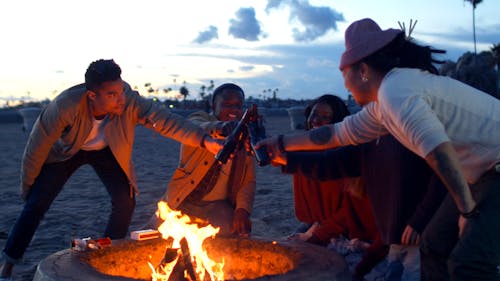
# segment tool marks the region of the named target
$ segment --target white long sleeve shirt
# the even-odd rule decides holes
[[[424,158],[441,143],[450,141],[457,153],[465,177],[470,184],[476,182],[481,175],[500,161],[500,101],[489,95],[456,80],[447,77],[435,75],[417,69],[395,68],[385,76],[380,86],[378,94],[378,101],[368,104],[357,114],[348,117],[342,122],[334,125],[336,142],[342,145],[363,143],[375,139],[381,135],[390,133],[409,149]]]

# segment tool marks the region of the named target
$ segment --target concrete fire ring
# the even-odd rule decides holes
[[[303,242],[283,241],[279,241],[275,242],[264,239],[255,238],[247,239],[234,239],[233,237],[232,241],[238,243],[248,241],[259,243],[272,243],[284,249],[300,256],[295,268],[283,274],[275,275],[268,275],[252,279],[244,279],[242,280],[263,281],[297,281],[352,280],[344,259],[338,254],[323,247],[318,246]],[[86,252],[78,252],[70,249],[66,249],[53,254],[42,260],[37,267],[33,281],[85,281],[89,280],[98,281],[141,281],[146,279],[137,279],[128,277],[114,276],[104,274],[98,271],[85,260],[88,255]],[[118,247],[122,243],[130,243],[130,240],[125,241],[113,241],[113,247]]]

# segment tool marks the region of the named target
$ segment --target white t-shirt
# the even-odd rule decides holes
[[[108,145],[105,138],[103,128],[104,128],[103,124],[104,124],[107,117],[104,118],[100,120],[94,119],[93,122],[93,126],[90,132],[81,148],[82,150],[89,151],[100,150],[104,148]]]
[[[347,117],[343,122],[335,124],[335,141],[342,145],[363,143],[375,139],[383,134],[390,133],[406,147],[422,157],[426,156],[441,143],[450,141],[456,150],[465,177],[470,184],[476,182],[481,175],[496,163],[500,162],[500,100],[454,79],[448,77],[435,75],[417,69],[395,68],[385,76],[380,86],[378,94],[378,101],[368,104],[357,114]]]

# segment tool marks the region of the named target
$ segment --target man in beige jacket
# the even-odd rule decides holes
[[[23,157],[21,175],[21,192],[26,204],[11,231],[3,251],[5,261],[0,278],[11,277],[13,265],[21,259],[44,215],[73,172],[83,165],[88,164],[92,166],[103,183],[111,197],[112,209],[104,235],[113,239],[118,239],[126,236],[135,205],[135,196],[138,191],[131,157],[136,125],[142,125],[152,129],[166,137],[171,138],[187,145],[203,147],[213,155],[220,149],[221,144],[213,139],[196,125],[142,97],[121,79],[121,69],[114,61],[101,59],[91,63],[85,74],[85,83],[69,88],[56,97],[41,113],[33,128],[27,143]]]

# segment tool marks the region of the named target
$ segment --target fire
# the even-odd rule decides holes
[[[166,202],[160,201],[158,204],[158,209],[157,216],[161,218],[164,222],[159,226],[158,230],[162,235],[163,239],[169,239],[173,241],[170,251],[174,255],[175,259],[164,265],[160,265],[161,268],[155,270],[155,267],[149,264],[153,271],[152,276],[152,281],[168,280],[174,270],[174,266],[177,264],[178,260],[182,256],[181,249],[186,248],[185,241],[187,241],[188,250],[187,251],[190,255],[189,261],[192,265],[196,276],[196,280],[207,280],[204,275],[208,274],[211,281],[224,281],[224,275],[223,270],[224,262],[218,263],[209,258],[206,252],[202,249],[202,244],[205,239],[209,237],[214,237],[219,232],[219,228],[215,228],[211,225],[199,227],[197,223],[193,222],[189,216],[183,215],[180,211],[176,211],[169,208]],[[189,274],[186,269],[183,275],[188,276]]]

